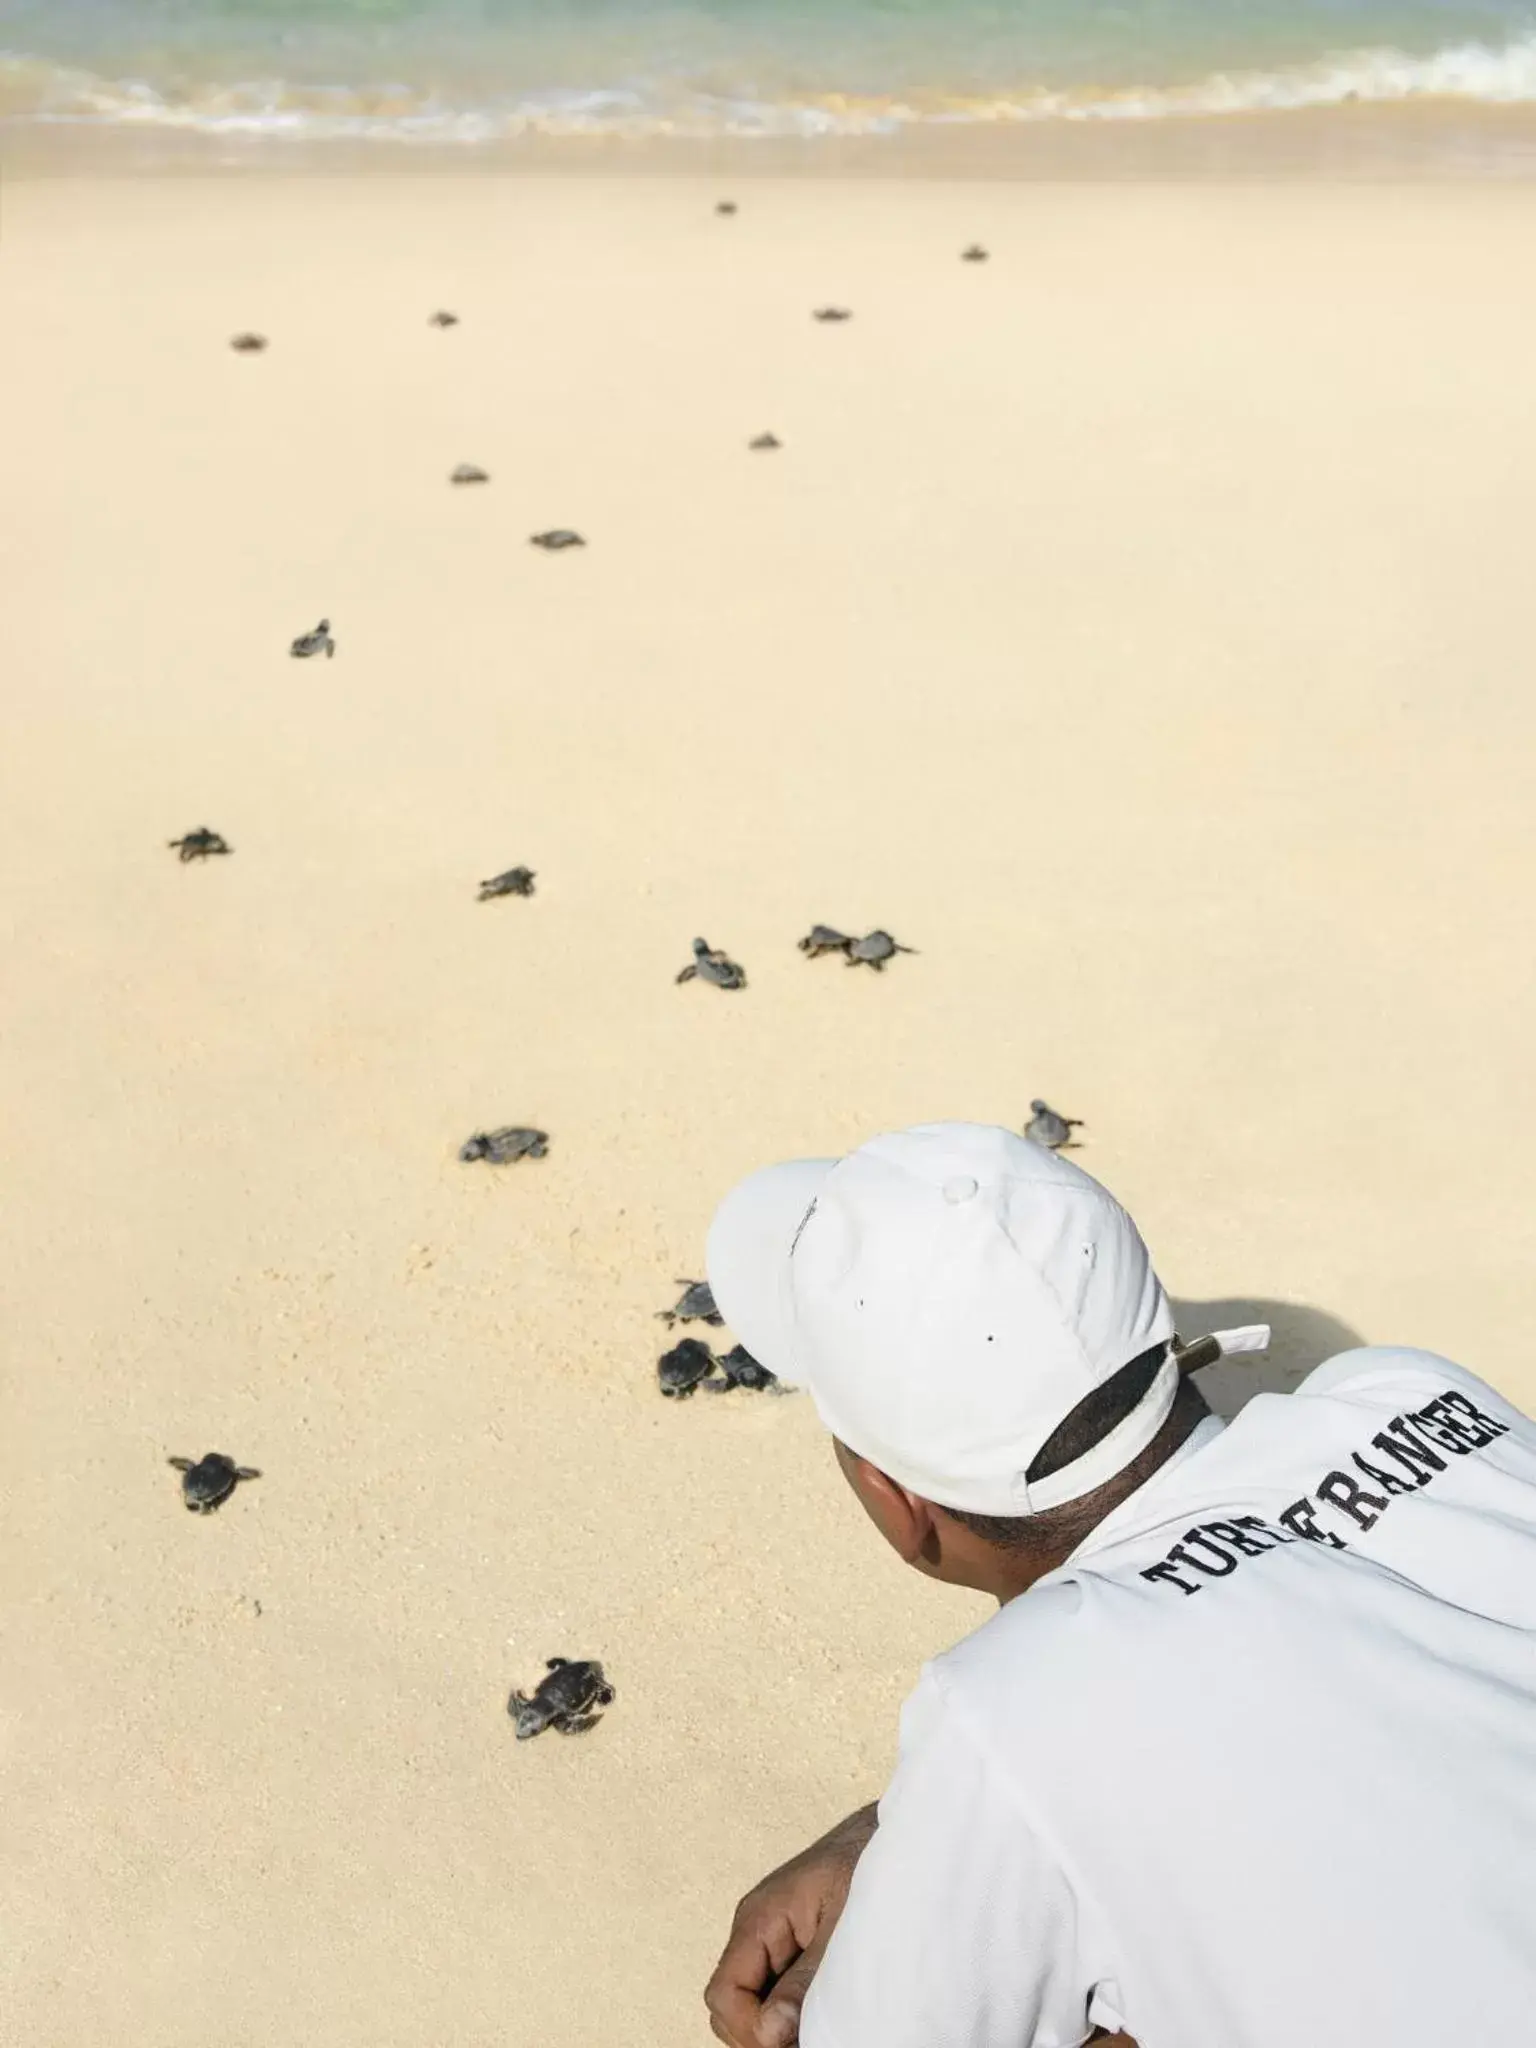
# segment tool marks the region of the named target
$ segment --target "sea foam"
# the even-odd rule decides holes
[[[276,77],[233,84],[185,83],[174,89],[131,78],[112,78],[13,52],[0,52],[0,124],[37,123],[140,127],[238,137],[291,137],[470,147],[528,136],[634,136],[803,138],[874,135],[923,125],[1130,121],[1265,114],[1359,102],[1385,104],[1435,100],[1505,106],[1536,104],[1535,33],[1500,46],[1466,43],[1419,56],[1384,48],[1352,51],[1294,67],[1214,73],[1184,84],[1051,87],[1026,84],[985,93],[913,92],[901,93],[803,92],[774,97],[701,89],[684,80],[648,79],[583,90],[550,89],[463,104],[402,82],[357,87],[298,85]]]

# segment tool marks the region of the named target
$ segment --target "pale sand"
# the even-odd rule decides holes
[[[8,2043],[666,2047],[705,2036],[696,1997],[736,1894],[762,1867],[880,1786],[915,1666],[982,1611],[903,1573],[860,1522],[803,1399],[659,1400],[651,1374],[673,1276],[695,1274],[712,1202],[744,1168],[929,1115],[1020,1121],[1036,1091],[1089,1121],[1082,1158],[1137,1209],[1173,1287],[1197,1301],[1287,1299],[1281,1374],[1319,1356],[1332,1326],[1444,1348],[1530,1401],[1532,689],[1536,192],[1515,188],[1380,190],[753,184],[720,222],[714,184],[464,180],[8,184],[0,245],[4,675],[4,1287],[9,1419],[0,1441],[2,2002]],[[515,1745],[502,1703],[553,1652],[601,1655],[620,1698],[590,1738]],[[184,1514],[165,1457],[219,1446],[266,1473],[206,1522]],[[878,977],[795,952],[812,920],[888,926],[921,952]],[[472,1128],[527,1119],[553,1132],[551,1157],[499,1173],[454,1159]],[[744,995],[672,985],[697,931],[746,962]],[[184,869],[163,842],[203,822],[229,835],[234,858]],[[474,883],[516,861],[540,871],[534,900],[476,904]],[[286,642],[329,613],[341,646],[333,663],[291,664]],[[592,545],[548,559],[525,536],[567,522]],[[493,473],[475,492],[445,482],[461,459]],[[254,359],[225,345],[245,326],[273,337]]]

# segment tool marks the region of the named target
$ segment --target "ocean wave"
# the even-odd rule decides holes
[[[1225,72],[1175,86],[1023,87],[983,94],[934,91],[888,95],[832,92],[793,93],[774,99],[697,89],[683,82],[652,81],[603,89],[530,91],[477,105],[460,105],[402,83],[363,88],[300,86],[279,79],[158,87],[136,79],[112,79],[16,53],[0,52],[0,126],[33,123],[145,128],[239,138],[282,137],[474,146],[533,136],[806,138],[879,135],[924,125],[1160,120],[1285,112],[1355,102],[1386,104],[1441,100],[1504,106],[1536,104],[1535,32],[1500,47],[1467,43],[1418,57],[1391,49],[1358,50],[1282,70]]]

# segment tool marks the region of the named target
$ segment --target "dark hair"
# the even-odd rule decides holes
[[[1125,1471],[1087,1497],[1027,1516],[1004,1516],[949,1509],[944,1511],[993,1544],[1016,1551],[1048,1547],[1084,1534],[1108,1511],[1102,1495],[1114,1488],[1117,1501],[1139,1486],[1162,1459],[1157,1454],[1166,1433],[1178,1423],[1184,1434],[1206,1411],[1205,1401],[1187,1377],[1158,1436]],[[1135,1409],[1150,1387],[1167,1354],[1168,1345],[1161,1342],[1129,1362],[1079,1402],[1046,1441],[1026,1471],[1030,1483],[1055,1475],[1097,1445]]]

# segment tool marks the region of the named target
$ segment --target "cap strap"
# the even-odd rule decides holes
[[[1043,1479],[1025,1485],[1025,1513],[1036,1513],[1085,1497],[1124,1471],[1154,1440],[1172,1410],[1182,1380],[1178,1359],[1170,1349],[1141,1400],[1110,1432],[1084,1454]]]

